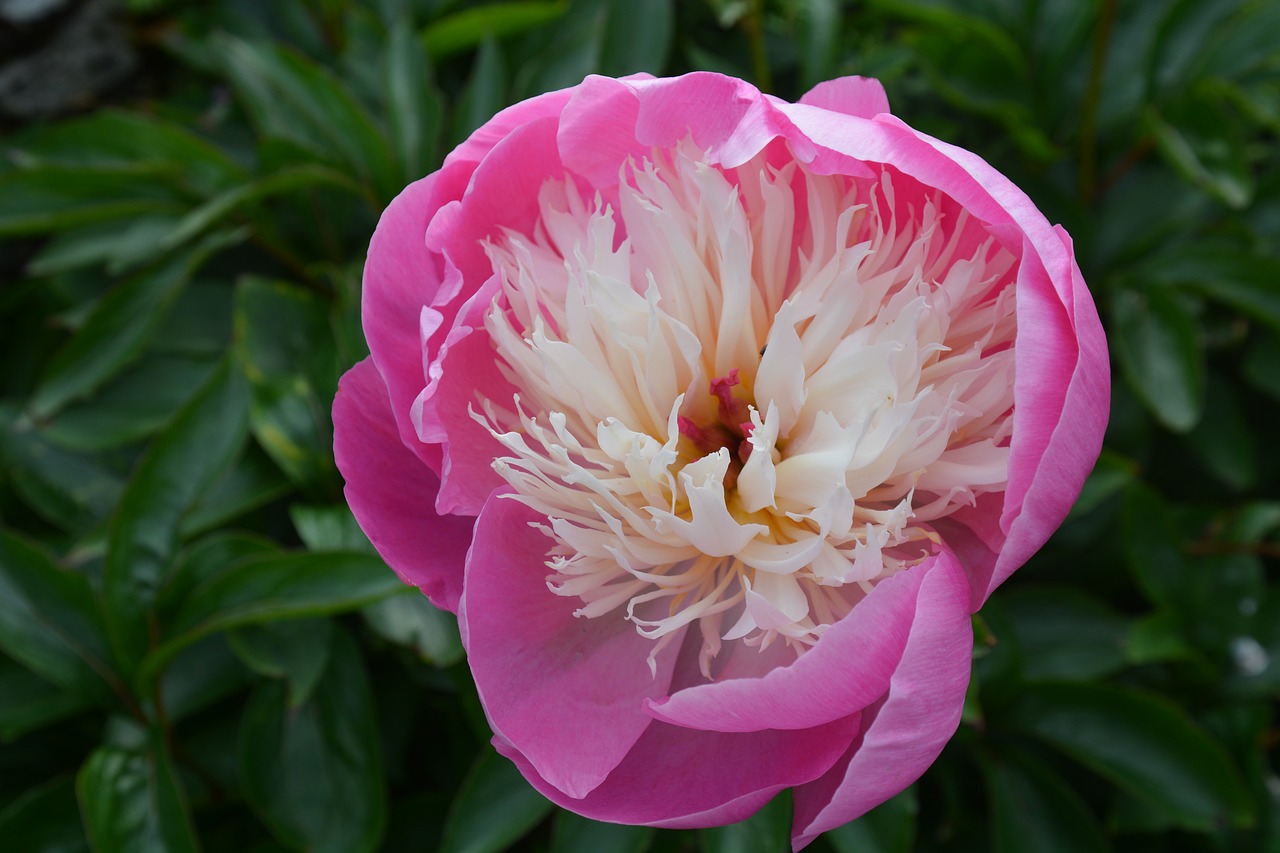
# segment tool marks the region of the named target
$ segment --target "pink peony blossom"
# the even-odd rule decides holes
[[[345,375],[335,404],[336,454],[352,511],[389,565],[439,606],[455,612],[496,745],[546,797],[592,819],[673,827],[713,826],[746,818],[784,788],[794,788],[796,848],[867,811],[919,778],[957,728],[970,671],[972,611],[1044,542],[1065,516],[1098,454],[1110,399],[1106,342],[1065,232],[1050,225],[1021,191],[975,155],[916,132],[892,115],[877,81],[852,77],[825,83],[791,105],[729,77],[699,72],[675,79],[597,78],[507,108],[454,151],[439,171],[409,186],[385,212],[371,243],[364,279],[364,325],[372,355]]]

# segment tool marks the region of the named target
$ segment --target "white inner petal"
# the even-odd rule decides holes
[[[572,180],[548,182],[540,195],[541,219],[532,234],[504,233],[485,245],[502,287],[485,322],[505,374],[520,392],[516,400],[478,400],[473,414],[507,449],[494,464],[519,499],[547,517],[551,592],[580,599],[582,617],[627,618],[658,647],[683,625],[700,624],[705,675],[724,641],[763,647],[782,641],[802,652],[881,580],[919,561],[937,539],[927,524],[1006,486],[1013,396],[1016,260],[950,200],[886,169],[878,181],[809,174],[794,162],[778,169],[760,157],[729,173],[709,164],[696,146],[686,144],[625,168],[616,200],[583,199]],[[900,202],[894,182],[910,190]]]

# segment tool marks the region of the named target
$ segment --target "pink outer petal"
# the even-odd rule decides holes
[[[440,206],[463,192],[469,172],[457,168],[439,172],[407,186],[385,210],[371,240],[363,277],[362,308],[363,327],[370,351],[389,393],[391,410],[404,445],[438,472],[440,456],[439,449],[421,443],[409,415],[414,400],[426,382],[423,366],[421,331],[422,307],[429,305],[446,278],[440,259],[428,251],[424,239],[428,222]]]
[[[459,612],[469,663],[484,707],[495,734],[516,745],[540,777],[572,799],[588,796],[625,757],[652,722],[641,707],[645,699],[662,695],[669,684],[680,638],[656,657],[657,675],[652,675],[646,662],[654,644],[638,634],[632,624],[621,618],[574,618],[580,599],[557,596],[547,588],[545,556],[553,540],[531,525],[547,521],[517,501],[494,494],[478,518],[474,543],[467,561],[465,592]]]
[[[660,720],[687,727],[727,732],[806,728],[826,723],[864,708],[886,693],[916,622],[967,618],[969,598],[967,592],[951,600],[921,600],[923,585],[932,573],[955,573],[950,583],[964,588],[965,576],[953,557],[936,558],[884,581],[846,617],[828,630],[814,647],[789,665],[772,670],[762,677],[728,680],[691,687],[648,705],[650,713]],[[948,609],[947,614],[923,607]],[[933,579],[931,589],[943,582]]]
[[[437,515],[433,506],[439,482],[435,474],[403,444],[391,414],[387,390],[371,358],[363,360],[342,376],[333,409],[336,462],[346,481],[344,493],[353,514],[381,556],[406,583],[419,587],[436,606],[456,612],[463,585],[463,567],[471,538],[473,519]]]
[[[799,103],[862,118],[870,118],[883,113],[890,113],[890,105],[883,86],[877,79],[858,76],[846,76],[834,80],[821,82],[799,99]]]
[[[679,828],[718,826],[747,818],[782,790],[818,778],[839,760],[859,730],[860,717],[858,713],[826,725],[798,731],[769,731],[731,734],[690,730],[654,721],[617,769],[597,788],[581,800],[572,798],[543,779],[523,754],[502,737],[494,737],[494,747],[513,760],[532,785],[557,804],[589,818],[611,822]]]
[[[464,302],[494,273],[481,241],[499,235],[505,227],[520,233],[531,233],[539,215],[539,192],[546,179],[562,176],[564,172],[556,146],[557,117],[545,116],[517,126],[495,144],[475,169],[461,201],[447,204],[434,215],[426,232],[426,246],[434,251],[444,253],[463,275],[463,290],[457,302]]]
[[[1070,309],[1074,317],[1079,356],[1072,367],[1057,422],[1038,424],[1039,430],[1049,430],[1043,448],[1029,449],[1019,458],[1016,445],[1011,463],[1010,498],[1021,498],[1020,512],[1011,517],[1008,500],[1002,522],[1008,535],[987,590],[988,595],[1045,542],[1067,516],[1098,456],[1108,418],[1110,399],[1110,377],[1107,345],[1098,314],[1076,263],[1070,260]],[[1038,353],[1033,346],[1019,350],[1015,384],[1025,374],[1035,375],[1029,367],[1024,369],[1022,357],[1031,362]],[[1061,227],[1054,230],[1071,256],[1071,241]],[[1033,404],[1025,419],[1029,421],[1037,414]],[[1015,411],[1015,434],[1021,428]]]
[[[420,443],[410,417],[412,403],[427,382],[422,362],[423,345],[420,321],[423,307],[433,304],[441,290],[458,286],[447,282],[449,273],[440,256],[428,250],[424,239],[428,225],[442,207],[462,197],[477,164],[512,130],[535,119],[557,115],[572,94],[571,89],[539,96],[501,111],[450,154],[441,170],[407,186],[382,214],[370,244],[363,280],[362,312],[365,334],[374,360],[386,381],[397,426],[406,446],[438,472],[440,468],[440,448]],[[449,329],[454,313],[446,309],[436,317],[436,329]]]
[[[909,786],[932,764],[958,726],[970,673],[972,634],[970,616],[954,603],[965,599],[969,591],[957,561],[945,551],[937,559],[937,566],[950,569],[930,571],[922,582],[916,606],[921,617],[914,622],[903,658],[892,678],[886,698],[875,713],[864,713],[862,737],[824,777],[795,789],[794,849],[799,850],[821,833],[849,822]]]

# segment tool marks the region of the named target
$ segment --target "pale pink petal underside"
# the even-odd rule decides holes
[[[909,786],[931,765],[957,728],[970,675],[972,632],[967,606],[968,584],[958,563],[948,552],[941,552],[921,586],[909,640],[886,697],[874,715],[865,715],[862,736],[847,757],[819,780],[795,789],[794,848],[799,850],[819,834],[854,819]]]

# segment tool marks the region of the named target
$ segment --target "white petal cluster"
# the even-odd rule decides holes
[[[506,233],[485,246],[502,286],[486,317],[486,328],[505,372],[520,392],[514,400],[478,400],[473,413],[508,451],[493,463],[517,498],[548,518],[550,590],[581,600],[581,617],[625,616],[659,648],[685,625],[699,626],[704,674],[725,641],[765,647],[780,640],[802,652],[882,579],[918,561],[935,538],[928,523],[1006,486],[1013,396],[1016,260],[951,200],[913,188],[914,206],[895,200],[895,187],[910,180],[885,169],[877,180],[809,174],[801,165],[772,166],[763,155],[731,172],[707,164],[701,151],[688,144],[626,168],[615,199],[584,199],[572,181],[550,181],[540,194],[541,220],[532,234]]]

